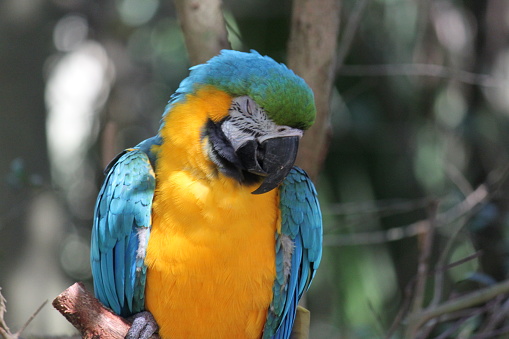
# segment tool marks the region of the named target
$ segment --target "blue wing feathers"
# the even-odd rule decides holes
[[[101,256],[100,264],[101,268],[100,272],[102,276],[103,285],[99,287],[103,289],[104,300],[101,300],[103,303],[111,308],[116,312],[120,312],[120,307],[119,303],[117,299],[114,285],[113,256],[113,252],[108,252]]]
[[[96,205],[92,235],[91,256],[91,264],[94,277],[94,287],[96,295],[105,305],[110,307],[117,313],[125,316],[141,311],[144,305],[144,290],[146,270],[144,266],[144,258],[137,257],[140,252],[140,246],[146,246],[151,225],[151,207],[155,186],[155,177],[148,155],[143,151],[135,148],[125,151],[108,166],[108,173],[99,195]],[[147,230],[143,235],[143,241],[140,242],[139,235],[142,228]]]
[[[126,255],[126,238],[119,240],[114,248],[115,272],[115,284],[116,294],[121,308],[124,308],[125,298],[125,285],[128,281],[126,283],[126,272],[130,269],[125,265],[127,264],[125,259]]]
[[[127,241],[127,246],[124,253],[125,261],[125,288],[124,293],[127,305],[123,306],[128,308],[126,309],[132,310],[133,308],[134,287],[135,283],[135,267],[136,263],[131,254],[136,252],[138,247],[138,243],[137,238],[134,232],[128,236]]]
[[[273,288],[273,299],[268,314],[263,338],[282,339],[289,339],[292,330],[298,302],[302,295],[308,288],[318,267],[321,258],[322,244],[322,220],[316,191],[312,183],[304,171],[295,166],[284,181],[280,188],[281,233],[276,235],[276,277]]]
[[[272,338],[273,339],[287,339],[290,337],[295,319],[293,316],[288,316],[283,319],[283,320],[278,331],[276,333]],[[292,297],[291,301],[289,304],[288,314],[295,314],[298,302],[298,298],[294,294]]]

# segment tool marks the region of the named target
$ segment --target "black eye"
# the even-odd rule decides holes
[[[286,128],[282,127],[281,127],[279,128],[278,128],[277,132],[282,132],[286,131]]]

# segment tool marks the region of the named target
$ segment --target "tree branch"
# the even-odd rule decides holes
[[[411,237],[425,233],[429,227],[427,220],[420,220],[405,226],[395,227],[388,230],[339,235],[328,235],[324,237],[324,246],[343,246],[364,245],[377,244],[400,240],[404,238]],[[478,187],[462,201],[448,210],[437,215],[437,227],[441,227],[449,224],[464,216],[467,216],[473,212],[475,208],[490,198],[486,185],[483,184]]]
[[[466,295],[443,303],[442,304],[411,316],[408,320],[409,326],[414,332],[422,326],[426,322],[434,318],[468,308],[488,301],[496,296],[509,293],[509,280],[500,283]]]
[[[412,312],[417,312],[422,309],[424,301],[424,296],[427,283],[427,279],[429,271],[429,261],[431,256],[436,225],[436,218],[438,203],[430,203],[428,215],[426,231],[418,238],[420,251],[419,252],[419,257],[417,271],[417,278],[414,291],[414,298],[412,308]]]
[[[335,77],[336,50],[339,27],[340,0],[318,0],[314,1],[300,0],[294,0],[292,12],[292,23],[290,37],[288,45],[288,66],[304,79],[314,92],[317,111],[317,117],[314,126],[307,132],[301,142],[297,163],[306,170],[312,179],[316,178],[323,162],[327,151],[330,132],[329,114],[330,108],[330,98]]]
[[[342,65],[338,70],[338,75],[347,76],[359,76],[363,77],[372,76],[423,76],[453,79],[468,84],[477,85],[485,87],[499,87],[503,85],[503,79],[498,79],[486,74],[479,74],[435,64],[424,64],[420,63],[406,64],[388,64],[366,65]]]
[[[185,39],[187,50],[189,55],[189,59],[192,65],[204,63],[212,57],[218,54],[221,49],[230,49],[231,47],[227,37],[227,32],[223,15],[221,8],[222,4],[221,0],[175,0],[175,4],[177,11],[177,15],[179,19]]]
[[[355,34],[359,26],[363,14],[366,7],[368,3],[368,0],[361,0],[356,3],[355,7],[349,17],[348,21],[344,30],[343,31],[337,55],[337,66],[340,67],[343,65],[344,61],[347,56],[353,42]]]
[[[98,338],[105,339],[123,339],[127,333],[130,327],[129,322],[103,306],[91,293],[87,291],[82,283],[76,283],[55,298],[52,304],[82,335],[86,339]],[[159,335],[153,335],[151,339],[158,339]]]

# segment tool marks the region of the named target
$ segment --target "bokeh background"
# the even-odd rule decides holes
[[[509,163],[509,2],[505,0],[341,0],[341,23],[338,53],[341,58],[331,100],[331,135],[328,154],[317,183],[324,216],[324,258],[306,302],[312,313],[311,338],[384,338],[392,324],[401,324],[403,317],[398,316],[415,284],[419,260],[425,250],[430,260],[429,283],[422,291],[425,304],[502,282],[508,275],[508,184],[506,179]],[[0,286],[7,301],[6,319],[12,330],[19,329],[44,300],[51,299],[77,280],[91,284],[88,254],[94,202],[103,177],[102,169],[117,152],[155,134],[167,100],[188,73],[189,62],[173,2],[157,0],[0,0]],[[233,49],[254,49],[284,63],[290,28],[291,0],[224,0],[224,12]],[[46,306],[25,332],[39,336],[72,334],[73,330],[51,306]],[[444,338],[470,337],[480,330],[485,313],[469,316]]]

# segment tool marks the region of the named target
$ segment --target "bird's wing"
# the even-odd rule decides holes
[[[264,338],[272,338],[285,339],[290,337],[298,302],[302,295],[308,288],[320,263],[322,252],[322,219],[316,192],[313,184],[305,172],[295,166],[284,181],[280,188],[281,232],[276,235],[276,277],[273,288],[273,299],[268,313],[267,320],[264,330]]]
[[[142,311],[144,307],[144,295],[146,272],[146,268],[144,264],[145,252],[150,232],[151,222],[151,209],[155,186],[155,176],[147,154],[139,149],[127,149],[117,157],[107,169],[108,173],[97,199],[91,241],[91,265],[94,278],[94,287],[96,296],[116,313],[125,316]]]

